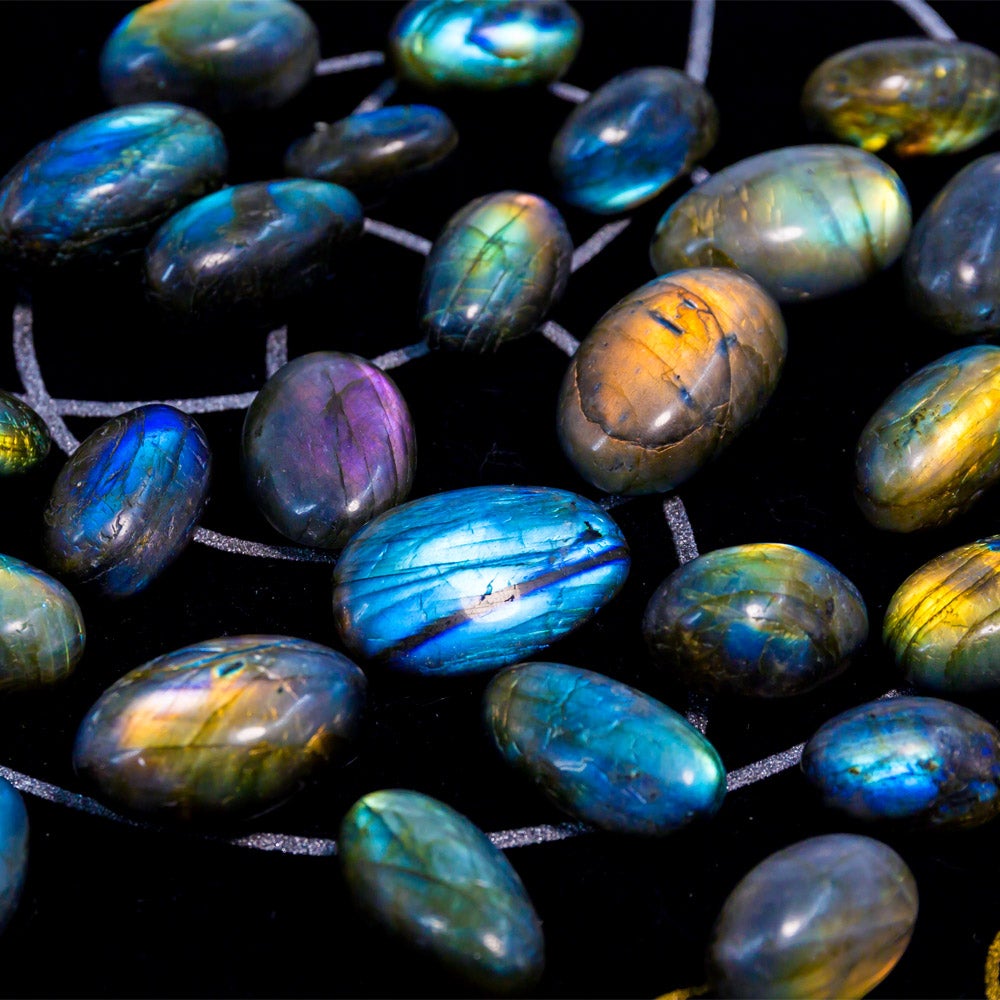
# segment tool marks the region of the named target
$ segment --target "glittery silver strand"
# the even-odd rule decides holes
[[[693,185],[697,186],[711,177],[711,173],[705,168],[700,166],[696,166],[691,170],[689,175]]]
[[[401,366],[409,361],[425,356],[430,352],[426,341],[421,341],[409,346],[385,353],[371,360],[371,364],[383,370],[387,370]]]
[[[328,563],[333,565],[337,558],[329,552],[307,548],[273,546],[225,535],[199,526],[195,531],[193,539],[201,544],[233,554],[290,561]]]
[[[487,834],[494,845],[503,850],[565,840],[592,832],[592,828],[580,823],[566,823],[557,825],[543,825],[499,831]]]
[[[715,4],[715,0],[693,0],[688,51],[685,67],[686,75],[703,84],[707,77],[712,44]]]
[[[256,395],[256,391],[245,393],[193,398],[170,399],[154,401],[149,400],[129,401],[104,401],[53,399],[53,404],[59,413],[63,415],[86,417],[111,417],[125,413],[137,407],[157,402],[172,406],[185,412],[193,414],[246,409],[252,402]]]
[[[892,0],[902,9],[932,38],[951,41],[957,40],[957,36],[941,16],[923,0]]]
[[[699,553],[692,528],[683,503],[679,496],[673,495],[665,500],[663,506],[664,512],[672,537],[679,562],[684,564],[698,557]]]
[[[317,63],[314,71],[315,75],[320,76],[330,75],[385,64],[385,54],[380,51],[365,51],[343,56],[327,58]]]
[[[684,716],[688,722],[705,736],[709,725],[709,717],[710,701],[708,697],[691,691],[688,695],[688,706]]]
[[[631,224],[631,219],[626,218],[609,223],[598,230],[582,244],[573,251],[570,270],[574,273],[595,257],[625,230]]]
[[[265,351],[265,375],[269,378],[288,362],[287,326],[283,326],[269,333],[266,340]]]
[[[380,109],[393,94],[397,86],[395,78],[389,78],[381,84],[354,109],[353,114],[367,113]]]
[[[326,838],[317,838],[271,833],[258,833],[243,837],[225,838],[225,842],[233,846],[248,848],[262,851],[316,857],[328,857],[337,855],[337,840]]]
[[[539,329],[545,337],[568,355],[572,357],[579,347],[579,341],[560,325],[552,321],[546,321]]]
[[[612,494],[601,498],[598,502],[604,510],[609,511],[626,503],[636,498],[630,496],[616,495]]]
[[[727,774],[726,785],[729,792],[733,791],[765,779],[794,767],[800,762],[805,743],[801,743],[793,747],[731,772]]]
[[[549,91],[560,99],[573,103],[582,103],[590,96],[590,92],[582,88],[559,81],[555,81],[549,85]]]
[[[364,231],[414,251],[425,256],[429,253],[432,247],[432,242],[422,237],[386,223],[366,218],[364,222]]]

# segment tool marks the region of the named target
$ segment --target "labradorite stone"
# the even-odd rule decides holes
[[[763,409],[776,387],[786,356],[786,329],[778,306],[753,279],[735,270],[701,268],[666,275],[649,282],[623,298],[597,322],[571,360],[563,380],[558,406],[558,436],[564,451],[582,477],[605,492],[623,494],[666,492],[686,480],[719,454]]]
[[[787,147],[762,153],[722,169],[675,201],[659,221],[651,245],[651,262],[658,273],[698,265],[737,267],[754,277],[780,302],[813,299],[857,287],[894,262],[904,250],[912,226],[909,198],[897,173],[875,155],[847,145],[821,144]]]
[[[353,804],[341,823],[338,842],[341,867],[354,903],[376,924],[398,940],[432,958],[477,991],[500,995],[525,992],[538,982],[544,968],[544,941],[541,923],[517,873],[502,852],[472,822],[442,802],[412,790],[390,789],[371,792]]]
[[[49,453],[51,446],[51,438],[45,423],[32,407],[10,393],[0,390],[0,477],[26,472],[41,463]]]
[[[0,932],[6,928],[17,909],[22,897],[27,872],[29,852],[29,824],[27,812],[21,795],[9,781],[0,777]]]

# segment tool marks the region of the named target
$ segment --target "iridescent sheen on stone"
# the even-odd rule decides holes
[[[368,793],[351,807],[341,823],[338,845],[341,867],[354,903],[373,921],[396,939],[436,961],[477,991],[500,995],[522,993],[536,984],[543,971],[545,954],[542,926],[521,880],[504,854],[469,820],[439,800],[411,790],[389,789]]]
[[[679,198],[659,220],[651,245],[651,263],[658,273],[699,265],[727,266],[743,270],[761,283],[779,302],[813,299],[858,287],[891,264],[902,254],[911,231],[911,210],[908,195],[897,173],[875,155],[847,145],[817,144],[781,148],[750,157],[721,170]]]
[[[757,543],[714,550],[681,565],[663,581],[648,602],[641,627],[654,662],[692,688],[729,694],[774,697],[801,694],[842,673],[868,638],[868,618],[863,598],[852,582],[826,560],[797,546],[777,543]]]
[[[100,80],[110,103],[123,104],[148,100],[174,100],[217,113],[277,108],[299,93],[312,78],[320,54],[318,29],[303,8],[287,0],[156,0],[137,7],[120,22],[104,45],[100,60]]]
[[[302,356],[287,363],[268,379],[246,412],[242,438],[242,468],[250,497],[275,529],[299,544],[335,549],[343,546],[356,530],[376,515],[404,500],[410,491],[416,464],[416,442],[409,410],[395,383],[379,368],[355,355],[323,350]]]
[[[539,789],[550,801],[575,818],[609,832],[661,836],[716,813],[726,792],[725,768],[713,746],[683,716],[648,695],[598,673],[558,663],[532,662],[507,667],[493,677],[484,694],[484,714],[488,733],[505,762]]]
[[[318,777],[323,769],[344,761],[354,748],[365,710],[367,683],[362,670],[342,654],[316,643],[293,637],[269,635],[240,635],[214,639],[172,651],[126,673],[100,696],[79,725],[73,752],[73,768],[109,801],[122,808],[184,822],[249,818],[279,805]]]
[[[762,411],[776,387],[786,356],[786,329],[778,306],[753,279],[735,270],[705,268],[679,272],[654,279],[623,298],[598,321],[574,355],[565,374],[558,403],[558,435],[564,451],[582,478],[608,493],[637,494],[668,491],[686,480],[719,454]]]
[[[207,439],[194,417],[166,404],[145,404],[109,420],[88,436],[68,459],[55,480],[44,516],[46,555],[56,574],[93,588],[109,597],[123,597],[141,591],[180,555],[192,537],[207,500],[211,461]]]
[[[333,608],[341,639],[359,657],[418,674],[455,674],[493,669],[531,655],[582,625],[619,592],[630,564],[626,541],[613,519],[594,502],[572,493],[550,488],[518,486],[482,486],[429,495],[388,510],[359,531],[343,550],[334,572]]]
[[[32,149],[0,180],[0,256],[29,265],[61,265],[79,257],[111,262],[124,250],[140,246],[159,223],[188,203],[219,187],[226,173],[228,158],[222,131],[199,111],[171,103],[148,103],[114,109],[79,122]]]
[[[649,67],[630,70],[606,82],[570,113],[554,139],[550,155],[550,166],[566,201],[597,213],[624,212],[655,197],[674,180],[691,169],[714,145],[718,134],[718,112],[710,95],[700,83],[681,71],[665,67]]]
[[[568,279],[573,245],[561,215],[549,202],[535,195],[516,191],[505,191],[477,198],[453,215],[437,238],[426,260],[419,297],[420,325],[431,347],[480,352],[495,351],[503,342],[522,337],[535,329],[564,291]]]
[[[45,423],[32,407],[10,393],[0,390],[0,477],[26,472],[41,463],[47,456],[51,447],[51,438]]]
[[[856,1000],[865,996],[890,974],[911,940],[918,913],[918,895],[915,877],[899,854],[881,841],[854,834],[836,833],[804,839],[772,854],[746,874],[727,897],[715,922],[708,951],[709,977],[717,997],[785,1000]]]
[[[862,821],[893,821],[912,828],[967,827],[983,824],[1000,812],[1000,733],[992,724],[971,710],[948,701],[930,697],[909,696],[870,702],[850,709],[825,722],[804,745],[801,769],[827,806]]]
[[[9,781],[0,777],[0,931],[6,929],[18,907],[23,894],[29,855],[29,824],[27,812],[21,795]]]

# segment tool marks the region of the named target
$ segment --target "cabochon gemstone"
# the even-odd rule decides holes
[[[627,575],[630,561],[626,541],[613,519],[594,502],[569,492],[544,487],[484,486],[445,492],[410,501],[378,516],[349,540],[334,570],[333,608],[341,640],[358,656],[408,673],[448,675],[493,669],[529,656],[579,627],[618,593]]]
[[[477,991],[500,995],[522,993],[537,983],[544,968],[544,941],[541,923],[520,878],[503,853],[468,819],[440,801],[412,790],[388,789],[368,793],[351,807],[341,823],[338,844],[342,872],[354,902],[372,921],[400,941],[429,956]]]
[[[56,574],[92,588],[109,597],[124,597],[141,591],[181,554],[193,535],[208,497],[211,457],[207,440],[199,424],[189,415],[167,404],[146,404],[109,420],[87,437],[65,463],[55,481],[44,515],[44,544],[48,561]]]
[[[656,273],[700,265],[736,267],[758,280],[779,302],[815,299],[857,287],[890,265],[902,254],[911,231],[911,210],[907,192],[895,171],[873,154],[847,145],[817,144],[776,149],[745,159],[717,172],[674,202],[659,221],[651,245],[651,262]]]
[[[655,278],[621,299],[596,323],[569,363],[558,400],[558,435],[563,450],[583,479],[607,493],[625,494],[664,492],[687,480],[721,452],[762,411],[776,387],[786,357],[786,329],[778,306],[753,279],[735,270],[701,268]]]
[[[504,761],[536,786],[549,799],[574,818],[609,832],[660,836],[716,813],[726,792],[725,768],[713,746],[683,717],[665,705],[635,689],[595,672],[558,663],[532,662],[506,667],[490,680],[483,699],[487,731]]]
[[[726,899],[713,928],[708,957],[709,976],[717,996],[728,998],[788,998],[792,1000],[853,1000],[864,997],[890,973],[907,948],[919,913],[916,879],[900,855],[884,843],[866,836],[837,833],[808,838],[772,854],[745,875]]]
[[[5,779],[0,778],[0,931],[6,929],[18,907],[23,894],[29,855],[29,824],[27,811],[20,793]]]
[[[38,465],[47,457],[51,447],[51,438],[46,425],[40,416],[29,405],[10,393],[0,390],[0,477],[26,472]]]
[[[282,804],[332,764],[343,762],[353,750],[365,710],[367,683],[362,670],[344,655],[317,643],[293,637],[269,635],[240,635],[213,639],[172,651],[126,673],[100,696],[79,725],[73,752],[74,769],[109,801],[125,809],[180,821],[232,820],[252,817]]]

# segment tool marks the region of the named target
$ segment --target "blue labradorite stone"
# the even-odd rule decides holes
[[[0,778],[0,931],[6,928],[17,909],[22,895],[27,871],[29,847],[29,825],[27,811],[20,793],[6,779]]]
[[[819,792],[825,805],[862,821],[897,821],[913,827],[971,827],[988,821],[1000,811],[1000,734],[994,726],[970,709],[932,697],[903,697],[867,703],[839,714],[822,725],[804,746],[801,765],[804,775]]]
[[[126,106],[84,120],[35,147],[0,180],[0,256],[29,265],[60,265],[77,258],[115,259],[123,249],[140,246],[159,223],[185,205],[221,185],[229,162],[224,139],[218,127],[198,111],[167,102]]]
[[[772,854],[743,877],[726,899],[715,922],[708,950],[709,978],[715,995],[722,998],[793,1000],[856,1000],[865,996],[889,974],[909,945],[919,911],[916,879],[899,854],[883,842],[865,836],[838,833],[808,838]]]
[[[633,69],[608,81],[571,112],[553,141],[549,164],[567,202],[598,213],[624,212],[651,199],[688,170],[714,146],[718,130],[718,112],[711,97],[702,85],[681,71],[663,67]]]
[[[10,393],[0,390],[0,477],[25,472],[41,463],[49,453],[51,446],[51,438],[45,422],[29,405]]]
[[[404,671],[422,674],[454,674],[492,669],[533,654],[580,626],[620,591],[629,569],[629,551],[619,527],[599,505],[572,493],[545,487],[485,486],[445,492],[415,500],[385,512],[359,531],[345,547],[334,571],[333,603],[337,626],[344,643],[359,656]]]
[[[536,984],[544,968],[544,943],[542,927],[520,878],[502,852],[471,821],[440,801],[415,791],[391,789],[371,792],[356,802],[344,817],[339,832],[338,845],[341,868],[354,902],[369,918],[400,941],[430,957],[472,987],[497,995],[521,993]]]
[[[128,596],[142,590],[179,556],[192,537],[207,499],[211,462],[208,442],[199,424],[189,415],[166,404],[146,404],[111,419],[88,436],[68,459],[56,479],[44,514],[46,555],[55,572],[112,597]]]
[[[319,58],[319,37],[317,28],[302,8],[288,0],[154,0],[135,9],[120,22],[105,43],[100,60],[100,80],[107,97],[114,104],[160,99],[174,100],[211,111],[228,112],[279,107],[293,97],[310,81]]]
[[[486,728],[504,760],[541,790],[555,804],[575,818],[611,832],[660,836],[716,813],[726,792],[725,768],[713,746],[681,715],[642,692],[592,671],[556,663],[531,662],[505,668],[492,678],[484,695]]]
[[[102,694],[80,723],[73,751],[73,768],[118,807],[181,821],[249,818],[281,804],[331,765],[343,761],[353,749],[365,708],[367,683],[361,668],[333,649],[298,638],[268,635],[241,635],[214,639],[165,654],[125,674]]]

